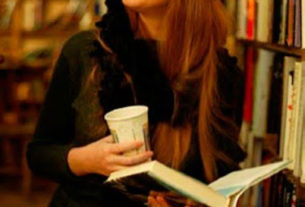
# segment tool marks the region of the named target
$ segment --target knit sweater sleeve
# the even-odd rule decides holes
[[[72,100],[72,86],[71,77],[69,73],[69,64],[67,59],[63,53],[62,53],[59,58],[56,65],[52,80],[47,93],[45,99],[35,131],[33,139],[28,145],[27,156],[29,166],[34,173],[44,177],[46,177],[58,182],[63,182],[77,178],[70,171],[67,162],[67,155],[69,151],[73,146],[74,130],[74,112],[71,106]]]

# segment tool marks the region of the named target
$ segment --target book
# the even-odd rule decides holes
[[[305,67],[304,63],[300,62],[296,62],[295,67],[295,86],[294,84],[295,90],[295,114],[294,112],[295,118],[295,130],[292,138],[290,142],[293,143],[292,154],[292,163],[293,175],[297,177],[300,177],[301,173],[301,153],[302,147],[301,149],[302,141],[302,134],[304,123],[304,116],[305,98],[305,94],[301,92],[305,90]]]
[[[273,29],[272,38],[272,42],[276,43],[280,43],[281,28],[281,24],[283,20],[282,8],[283,4],[283,0],[278,0],[277,2],[273,4],[273,9],[274,13],[273,20]]]
[[[250,187],[256,184],[286,168],[290,161],[281,161],[270,164],[252,168],[235,171],[226,175],[207,185],[193,178],[166,166],[157,161],[152,161],[132,167],[131,167],[112,173],[105,182],[106,183],[115,185],[119,183],[126,187],[130,186],[135,189],[137,183],[140,188],[148,188],[148,192],[151,190],[155,190],[166,189],[177,193],[182,196],[189,198],[195,202],[213,207],[235,207],[240,196],[244,192]]]
[[[271,29],[269,28],[272,28],[271,23],[270,25],[272,14],[273,14],[272,10],[273,10],[271,3],[273,3],[273,1],[269,0],[257,0],[257,21],[256,40],[262,42],[268,42],[270,39]]]
[[[282,13],[281,26],[281,30],[279,43],[283,45],[285,44],[286,36],[287,19],[288,19],[287,17],[288,0],[282,0]]]
[[[302,42],[302,48],[305,48],[305,11],[304,13],[305,9],[305,1],[302,1],[301,4],[301,10],[304,12],[301,12],[301,32],[302,34],[301,33],[302,38],[301,36]]]
[[[295,0],[295,15],[294,28],[295,26],[294,33],[294,46],[298,48],[301,48],[302,43],[301,42],[301,12],[302,14],[301,5],[301,0]]]
[[[262,49],[258,49],[258,57],[256,69],[255,74],[254,91],[253,120],[253,133],[255,137],[264,138],[267,130],[267,121],[268,107],[270,88],[273,62],[275,53]]]
[[[301,161],[300,159],[301,165],[301,173],[300,182],[303,184],[305,184],[305,149],[304,151],[305,147],[305,127],[303,127],[303,130],[301,144],[301,149],[304,149],[301,152]]]
[[[293,72],[295,63],[297,60],[296,58],[288,56],[286,56],[285,58],[284,56],[283,83],[283,90],[282,109],[281,126],[280,147],[280,156],[284,159],[288,159],[288,150],[287,148],[289,139],[291,118],[292,108],[292,99],[291,94],[292,96],[293,76]]]
[[[275,56],[273,65],[272,76],[270,93],[270,97],[268,109],[268,121],[267,132],[270,134],[275,134],[278,136],[280,135],[281,127],[282,104],[283,94],[283,73],[284,55],[278,52]]]
[[[256,18],[256,1],[254,0],[248,0],[247,13],[247,22],[246,33],[247,39],[252,40],[256,39],[255,38],[255,26]]]
[[[254,56],[255,52],[254,48],[250,47],[248,47],[246,53],[246,57],[245,76],[246,79],[245,84],[245,93],[244,97],[243,114],[243,120],[249,123],[253,122],[252,121],[253,113],[253,85],[254,79],[253,77],[255,64],[255,60]]]
[[[294,38],[294,29],[295,23],[294,25],[295,17],[295,0],[288,0],[288,8],[287,6],[288,11],[287,28],[286,35],[287,33],[286,42],[288,46],[293,46]]]
[[[247,0],[241,0],[237,1],[237,31],[236,35],[238,38],[245,39],[247,38],[246,29],[247,31]]]

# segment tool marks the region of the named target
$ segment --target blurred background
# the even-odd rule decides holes
[[[35,126],[53,70],[53,66],[64,42],[72,35],[81,30],[85,30],[94,28],[94,22],[99,19],[105,11],[104,0],[0,0],[0,207],[35,207],[46,206],[56,186],[55,184],[32,175],[27,166],[25,158],[26,146],[32,136]]]

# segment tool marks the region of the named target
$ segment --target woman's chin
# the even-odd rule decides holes
[[[149,10],[155,8],[162,7],[167,4],[168,0],[122,0],[124,6],[128,8],[139,12]]]

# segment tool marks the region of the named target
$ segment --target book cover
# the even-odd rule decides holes
[[[264,138],[267,130],[267,120],[268,106],[270,90],[271,74],[274,58],[275,53],[262,49],[258,49],[258,58],[256,68],[255,77],[254,92],[253,121],[253,133],[255,137]]]
[[[105,183],[114,186],[123,185],[125,189],[131,188],[135,191],[142,191],[146,193],[152,190],[161,190],[166,189],[174,192],[182,196],[189,198],[195,202],[208,205],[212,207],[232,207],[236,206],[239,196],[250,187],[277,173],[285,168],[289,163],[289,161],[281,161],[270,164],[252,168],[235,171],[216,180],[208,185],[201,182],[180,172],[166,166],[157,161],[153,161],[128,168],[112,173]],[[144,187],[148,190],[143,190]]]

